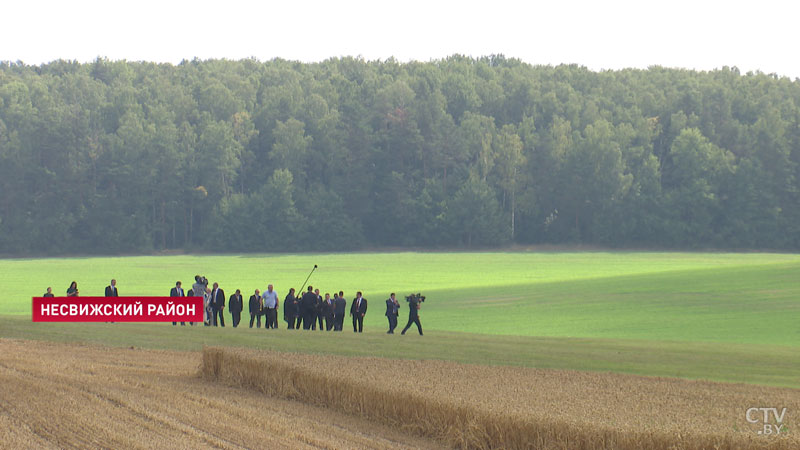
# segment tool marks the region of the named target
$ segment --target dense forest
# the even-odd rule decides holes
[[[430,62],[367,61],[349,57],[308,64],[284,60],[187,60],[178,65],[98,59],[88,64],[60,60],[40,66],[0,63],[0,253],[8,255],[143,252],[173,249],[192,251],[317,251],[391,247],[472,247],[517,244],[582,244],[615,247],[800,249],[800,81],[761,73],[741,74],[735,67],[706,72],[661,68],[595,72],[576,65],[534,66],[501,56],[477,58],[457,56]]]

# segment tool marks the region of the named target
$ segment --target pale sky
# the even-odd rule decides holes
[[[167,62],[178,64],[181,60],[218,58],[237,59],[253,57],[263,61],[278,57],[310,63],[337,56],[360,56],[368,60],[395,58],[400,61],[440,59],[456,53],[476,57],[499,53],[533,64],[575,63],[595,70],[656,65],[706,70],[735,65],[743,73],[756,70],[795,78],[800,76],[800,2],[768,0],[755,1],[677,0],[656,2],[627,0],[473,1],[408,0],[391,2],[375,0],[218,1],[154,0],[12,0],[0,7],[0,60],[38,65],[57,59],[92,61],[98,56],[116,60]]]

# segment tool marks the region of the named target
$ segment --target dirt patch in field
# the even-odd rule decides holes
[[[468,365],[438,361],[418,361],[295,354],[227,348],[206,348],[203,352],[203,372],[205,377],[282,398],[293,399],[368,418],[376,422],[435,439],[451,447],[464,448],[703,449],[800,448],[800,435],[796,426],[800,420],[800,390],[604,373]],[[763,411],[751,412],[750,420],[759,419],[758,423],[747,422],[747,410],[752,407],[785,408],[781,434],[763,435]],[[770,415],[770,425],[778,424]]]
[[[257,392],[238,389],[201,378],[198,374],[201,352],[178,352],[85,346],[29,341],[0,339],[0,448],[16,449],[29,448],[181,448],[268,449],[323,448],[436,448],[442,445],[362,418],[279,398],[272,398]]]

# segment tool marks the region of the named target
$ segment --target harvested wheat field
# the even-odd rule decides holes
[[[794,425],[800,406],[799,390],[598,373],[468,365],[437,361],[417,361],[311,355],[224,348],[207,348],[201,353],[102,347],[0,339],[0,448],[434,448],[441,447],[478,448],[643,449],[748,448],[800,449]],[[779,436],[759,436],[744,416],[748,406],[786,406],[785,431]]]
[[[200,352],[180,352],[85,346],[29,341],[0,339],[0,448],[18,449],[39,448],[182,448],[265,449],[300,448],[438,448],[441,444],[413,436],[367,420],[296,402],[273,398],[254,391],[234,388],[203,379],[197,375],[201,360]]]
[[[795,431],[800,404],[800,390],[615,374],[521,368],[477,366],[438,361],[421,361],[290,354],[243,349],[207,348],[203,351],[203,374],[207,378],[269,395],[327,407],[340,412],[357,415],[459,448],[614,449],[757,449],[800,449],[800,434]],[[746,412],[749,407],[786,407],[781,436],[757,434],[764,425],[747,423]]]

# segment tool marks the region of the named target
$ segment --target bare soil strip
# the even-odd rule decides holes
[[[418,361],[297,354],[229,348],[206,348],[203,352],[202,372],[205,377],[277,397],[326,407],[336,411],[360,416],[459,448],[616,449],[800,449],[800,390],[616,374],[469,365],[438,361]],[[758,435],[765,423],[748,423],[745,412],[752,407],[786,408],[781,435]]]
[[[368,420],[305,404],[266,396],[255,391],[238,389],[198,377],[201,353],[96,347],[32,341],[0,339],[0,448],[16,449],[37,448],[185,448],[189,449],[206,448],[241,449],[246,448],[292,449],[301,448],[335,448],[372,449],[393,448],[441,448],[440,444]]]

